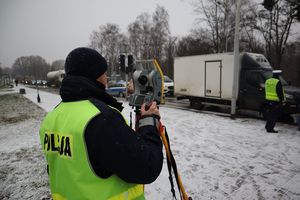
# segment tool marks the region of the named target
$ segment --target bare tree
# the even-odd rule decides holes
[[[102,52],[103,48],[102,43],[100,42],[102,39],[101,31],[92,31],[91,35],[90,36],[90,42],[89,47],[90,47],[100,52]]]
[[[176,50],[176,55],[179,56],[183,56],[198,55],[205,54],[214,53],[214,43],[211,42],[211,39],[208,33],[209,31],[205,29],[193,29],[190,34],[180,39],[178,42]]]
[[[49,64],[45,61],[45,59],[40,56],[23,56],[16,59],[12,67],[13,75],[15,77],[21,77],[25,79],[26,78],[37,80],[46,79],[46,75],[50,68]]]
[[[291,84],[299,87],[300,85],[300,36],[299,36],[296,41],[291,42],[286,44],[285,53],[284,51],[282,62],[282,66],[284,67],[283,74],[287,81],[289,81]]]
[[[52,62],[50,70],[52,71],[64,69],[64,65],[65,61],[63,60],[56,60]]]
[[[163,69],[164,74],[168,75],[169,77],[173,78],[174,72],[174,60],[176,48],[176,43],[177,37],[175,37],[169,36],[169,37],[167,41],[164,49],[166,56],[166,57],[163,63],[164,63],[162,67]]]
[[[118,56],[120,52],[120,48],[121,44],[127,38],[122,34],[121,34],[119,26],[115,24],[108,23],[105,25],[100,26],[98,31],[93,31],[90,37],[90,47],[95,49],[99,51],[106,59],[108,62],[109,67],[108,70],[108,74],[111,75],[114,73],[119,73],[118,60]]]
[[[148,59],[152,56],[150,55],[151,41],[151,35],[150,37],[151,31],[152,23],[150,19],[150,15],[148,13],[144,13],[137,17],[137,21],[139,24],[141,28],[141,38],[140,36],[141,42],[141,47],[140,51],[141,55],[141,59]]]
[[[135,21],[128,26],[129,42],[132,50],[136,58],[141,59],[147,59],[151,57],[150,53],[151,35],[151,30],[152,24],[150,20],[150,15],[147,13],[143,13],[137,17]]]
[[[275,0],[273,10],[269,11],[265,10],[262,6],[259,5],[253,6],[253,12],[258,20],[258,22],[254,28],[259,31],[262,35],[266,42],[269,46],[267,54],[269,59],[275,68],[281,68],[282,57],[284,53],[285,47],[289,38],[291,34],[291,29],[292,25],[296,22],[296,1],[290,0]]]
[[[132,50],[137,59],[147,59],[155,57],[159,60],[162,58],[164,47],[167,41],[170,34],[169,27],[169,16],[166,10],[162,6],[158,6],[152,16],[152,21],[148,13],[143,13],[137,17],[135,21],[128,26],[129,41]]]
[[[203,27],[203,22],[208,28],[209,34],[211,35],[210,39],[213,44],[214,50],[215,53],[221,52],[228,51],[228,43],[233,34],[234,28],[234,6],[235,0],[214,0],[210,1],[196,0],[194,3],[195,9],[195,13],[199,16],[197,19],[200,29]]]
[[[151,51],[152,49],[152,55],[159,60],[161,60],[162,56],[163,48],[168,39],[169,33],[170,35],[169,26],[169,17],[168,13],[165,9],[165,8],[161,6],[157,6],[157,7],[152,17],[153,21],[153,26],[151,29],[151,38],[152,46]]]
[[[134,58],[140,58],[141,52],[140,53],[142,42],[141,36],[142,34],[142,28],[138,21],[136,21],[132,23],[128,26],[129,40],[129,41],[133,55],[136,57]]]

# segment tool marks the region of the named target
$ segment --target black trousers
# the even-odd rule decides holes
[[[276,124],[276,123],[281,114],[282,106],[280,102],[275,102],[269,101],[271,102],[267,102],[266,120],[266,124],[265,127],[267,131],[273,131]]]

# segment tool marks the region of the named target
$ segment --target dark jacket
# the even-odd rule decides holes
[[[127,125],[120,113],[108,107],[111,106],[117,109],[121,112],[123,108],[121,103],[117,102],[115,99],[105,92],[105,87],[100,83],[78,76],[67,76],[63,81],[61,86],[60,93],[63,102],[67,102],[83,100],[90,100],[101,112],[101,114],[92,119],[88,124],[85,130],[85,140],[89,159],[92,167],[95,173],[102,178],[107,178],[113,174],[115,174],[125,181],[131,183],[147,184],[152,182],[157,178],[161,171],[163,162],[162,143],[157,128],[152,125],[146,125],[139,128],[137,133]],[[153,116],[146,116],[154,119]]]
[[[284,99],[283,87],[280,80],[279,78],[279,80],[279,81],[277,85],[276,86],[276,92],[281,103],[282,102],[284,101]]]

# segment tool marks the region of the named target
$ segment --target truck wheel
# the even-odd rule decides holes
[[[284,113],[280,116],[280,117],[278,121],[279,121],[289,124],[294,124],[294,122],[293,118],[290,114]]]
[[[192,107],[192,108],[200,110],[203,109],[204,105],[200,102],[202,101],[197,101],[197,100],[192,98],[191,100],[190,98],[190,107]]]

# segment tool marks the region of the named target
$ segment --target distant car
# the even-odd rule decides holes
[[[31,80],[31,85],[36,85],[36,80]]]
[[[169,78],[169,77],[165,75],[164,78],[164,94],[167,96],[173,96],[174,94],[174,84],[173,80]]]
[[[47,81],[46,80],[42,80],[41,83],[43,86],[47,85]]]
[[[107,89],[106,87],[106,92],[111,95],[113,96],[124,97],[126,96],[126,85],[122,83],[118,83],[110,85]]]
[[[31,80],[30,84],[31,82],[31,85],[35,85],[44,86],[48,83],[47,82],[46,80]],[[25,83],[28,83],[26,80]]]
[[[126,81],[122,80],[120,80],[116,82],[118,83],[116,84],[121,84],[126,85]]]

